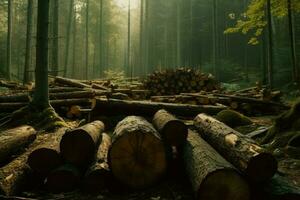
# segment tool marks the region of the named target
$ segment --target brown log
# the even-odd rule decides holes
[[[76,87],[55,87],[53,88],[49,88],[49,93],[58,93],[67,92],[71,92],[84,91],[84,89]]]
[[[16,158],[8,164],[1,168],[0,169],[0,194],[2,194],[8,196],[15,195],[22,191],[22,190],[26,185],[30,184],[31,180],[28,179],[30,174],[30,169],[28,165],[27,164],[27,159],[29,154],[39,145],[50,136],[48,135],[38,135],[35,141],[28,147],[26,152]]]
[[[229,127],[223,123],[211,117],[204,114],[199,114],[194,120],[194,124],[200,133],[203,138],[211,145],[223,156],[236,167],[242,172],[250,179],[257,182],[269,180],[275,173],[277,169],[277,162],[275,158],[268,152],[263,148],[258,145],[255,141]]]
[[[106,189],[110,180],[111,182],[111,175],[108,164],[107,159],[109,149],[111,146],[111,139],[109,135],[103,132],[102,137],[102,141],[100,145],[97,153],[96,160],[90,167],[87,171],[85,175],[83,183],[83,187],[84,191],[88,192],[97,193],[101,192],[105,187]]]
[[[176,117],[169,113],[165,110],[160,110],[154,115],[153,119],[153,123],[155,127],[161,135],[163,139],[168,145],[175,146],[180,146],[180,145],[185,143],[188,132],[188,129],[186,125],[181,121],[176,118]]]
[[[107,92],[108,88],[107,87],[100,84],[93,83],[91,87],[95,89],[106,90]]]
[[[62,137],[66,130],[65,128],[61,128],[56,132],[51,134],[51,136],[29,154],[27,162],[31,169],[36,173],[40,174],[44,176],[48,175],[50,172],[63,164],[63,162],[59,149],[59,144]]]
[[[95,121],[78,128],[67,131],[63,136],[60,143],[60,150],[61,154],[65,160],[69,163],[76,165],[74,166],[83,167],[88,166],[93,160],[98,146],[101,141],[101,134],[104,130],[104,126],[103,122],[99,121]]]
[[[70,164],[65,164],[52,171],[48,176],[45,181],[45,185],[48,191],[55,193],[68,192],[69,192],[75,189],[79,184],[81,175],[79,169],[74,166]]]
[[[80,81],[73,79],[66,78],[57,76],[54,79],[55,83],[60,83],[58,84],[66,85],[71,87],[84,88],[91,88],[91,86],[80,82]]]
[[[100,114],[103,115],[122,115],[120,114],[128,115],[153,116],[158,110],[163,109],[167,110],[172,113],[178,116],[185,116],[194,117],[200,113],[215,114],[227,108],[224,106],[218,106],[196,105],[181,104],[163,103],[143,101],[131,101],[111,99],[96,98],[96,105],[92,112],[92,116],[96,116]]]
[[[29,92],[24,92],[26,93],[20,93],[0,96],[0,103],[7,102],[28,102],[30,101],[30,97],[28,93]]]
[[[68,92],[52,93],[49,94],[49,98],[52,100],[59,99],[70,99],[87,98],[94,98],[95,96],[95,92],[94,92],[90,90],[91,91],[82,91]]]
[[[0,164],[7,160],[12,155],[17,152],[21,149],[25,147],[36,139],[36,132],[34,128],[30,126],[21,126],[16,128],[8,130],[5,131],[0,133]]]
[[[109,165],[114,177],[122,183],[132,188],[137,189],[144,188],[153,184],[160,179],[165,172],[167,164],[164,146],[159,134],[150,123],[141,117],[130,116],[119,122],[116,127],[112,137],[112,145],[109,151],[108,160]]]
[[[240,200],[250,200],[250,194],[248,185],[235,168],[227,161],[221,156],[208,144],[195,132],[189,130],[187,141],[183,148],[183,158],[185,166],[189,179],[192,184],[197,200],[233,200],[231,199]]]

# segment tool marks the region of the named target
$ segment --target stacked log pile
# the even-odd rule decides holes
[[[192,92],[207,91],[209,92],[215,90],[219,90],[221,85],[217,82],[212,75],[208,74],[201,73],[200,71],[189,68],[178,68],[176,69],[172,69],[161,71],[157,71],[149,75],[144,82],[144,87],[150,91],[152,95],[160,96],[161,95],[170,95],[179,94],[185,92]]]

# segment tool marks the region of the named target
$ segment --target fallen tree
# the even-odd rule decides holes
[[[269,180],[275,173],[277,169],[277,162],[275,158],[268,152],[263,148],[258,145],[255,141],[244,135],[234,130],[223,123],[207,115],[203,114],[199,114],[194,120],[194,124],[201,135],[207,142],[211,145],[223,156],[242,172],[250,179],[258,182],[263,181]]]
[[[201,200],[221,200],[219,199],[230,200],[234,199],[237,200],[250,200],[250,193],[248,185],[242,177],[235,168],[222,157],[196,133],[192,131],[189,131],[187,141],[183,148],[183,155],[186,172],[193,187],[194,191],[196,195],[196,199]]]
[[[167,165],[165,149],[163,143],[159,134],[151,124],[141,117],[129,116],[122,120],[116,127],[112,137],[112,144],[108,156],[108,162],[113,175],[122,183],[132,188],[137,189],[144,188],[153,184],[160,179],[165,172]]]

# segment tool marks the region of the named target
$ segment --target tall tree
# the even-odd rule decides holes
[[[140,3],[140,29],[139,36],[140,38],[139,43],[139,65],[141,68],[141,74],[144,74],[145,72],[144,59],[144,38],[144,8],[145,0],[141,0]]]
[[[85,38],[86,46],[85,44],[86,49],[85,62],[86,67],[85,70],[85,78],[88,79],[89,59],[89,2],[90,4],[89,0],[86,0],[86,25],[85,29],[86,33],[85,32],[86,40]]]
[[[69,6],[69,12],[67,22],[66,39],[65,54],[64,71],[64,76],[68,75],[67,74],[68,65],[69,57],[69,51],[70,41],[71,27],[73,19],[72,16],[73,16],[74,0],[71,0]]]
[[[217,39],[218,41],[217,36],[217,0],[213,0],[212,11],[213,18],[212,31],[212,44],[213,42],[212,49],[212,61],[214,74],[217,78],[218,77],[217,66]]]
[[[52,70],[52,75],[56,76],[58,75],[59,59],[59,1],[57,0],[53,0],[53,37],[53,41],[52,58],[52,67],[51,72]]]
[[[49,99],[48,76],[48,33],[49,11],[49,0],[38,0],[38,10],[37,31],[37,35],[36,54],[36,58],[35,81],[35,92],[33,98],[32,105],[40,109],[44,109],[50,107]]]
[[[77,37],[77,20],[76,16],[77,12],[75,5],[72,9],[74,9],[73,22],[73,50],[72,54],[73,52],[72,61],[72,66],[71,77],[75,77],[76,61],[76,53]]]
[[[126,69],[130,71],[130,77],[134,76],[133,75],[133,69],[130,61],[131,55],[131,51],[130,53],[131,49],[131,2],[132,1],[128,0],[128,28],[127,49],[127,65]]]
[[[268,83],[270,88],[274,87],[273,86],[273,37],[272,30],[273,30],[272,26],[271,1],[269,0],[267,0],[266,9],[267,18],[268,28]]]
[[[6,73],[6,77],[9,81],[11,78],[11,54],[12,40],[12,36],[13,16],[13,4],[14,6],[13,0],[8,0],[8,21],[7,38],[7,60]]]
[[[31,57],[32,53],[31,49],[32,41],[33,23],[33,8],[34,0],[28,0],[27,15],[27,22],[26,41],[26,45],[25,60],[24,71],[23,84],[25,84],[29,82],[30,80],[29,73]]]
[[[176,3],[177,3],[176,6],[177,11],[176,26],[176,30],[177,28],[176,33],[177,33],[176,36],[176,47],[177,45],[176,49],[177,49],[176,53],[177,67],[180,67],[182,63],[181,62],[181,8],[180,10],[181,6],[181,0],[177,0]]]
[[[104,17],[103,12],[103,0],[100,0],[99,9],[99,26],[98,24],[99,28],[99,68],[100,76],[104,75],[103,74],[103,58],[104,60],[103,53],[103,15]]]

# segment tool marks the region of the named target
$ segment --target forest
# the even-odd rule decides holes
[[[0,0],[0,199],[25,200],[91,200],[147,200],[300,200],[300,0],[233,0],[229,1],[215,0]]]

